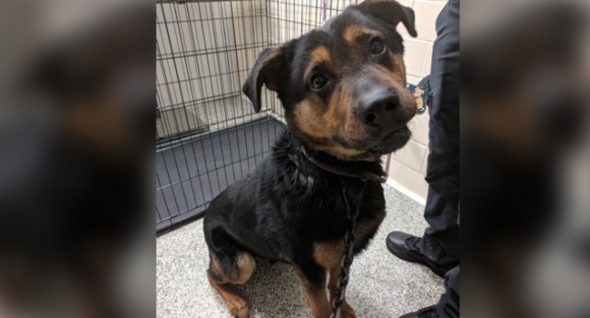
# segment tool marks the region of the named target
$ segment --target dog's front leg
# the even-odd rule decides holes
[[[339,266],[335,266],[330,269],[329,273],[330,273],[329,277],[328,288],[330,292],[330,304],[333,301],[337,292],[338,281],[341,271]],[[357,318],[355,313],[351,306],[347,302],[345,298],[341,306],[341,318]]]
[[[314,261],[327,271],[325,272],[329,272],[329,277],[328,288],[330,292],[330,296],[329,303],[331,304],[336,295],[339,277],[341,272],[340,267],[340,260],[344,252],[345,246],[343,241],[337,241],[339,242],[317,243],[314,247]],[[356,318],[355,312],[345,299],[341,305],[341,318]]]
[[[327,274],[325,270],[313,262],[309,262],[309,263],[301,265],[295,267],[295,273],[301,285],[306,300],[311,310],[313,318],[330,318],[331,311],[326,288],[327,278]]]

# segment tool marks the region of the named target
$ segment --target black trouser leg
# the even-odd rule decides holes
[[[441,297],[439,301],[436,306],[436,310],[440,318],[458,318],[460,314],[459,299],[459,284],[460,268],[458,264],[457,266],[452,269],[445,274],[445,279],[446,291]]]
[[[459,1],[449,1],[440,13],[436,23],[437,29],[437,38],[433,47],[433,55],[430,79],[430,85],[433,95],[432,106],[430,111],[429,136],[429,153],[426,179],[429,184],[429,188],[425,210],[425,218],[429,225],[425,232],[420,244],[420,248],[429,258],[442,264],[455,263],[459,258],[459,236],[458,227],[459,205],[459,69]]]

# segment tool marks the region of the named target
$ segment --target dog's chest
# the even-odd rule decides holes
[[[332,191],[328,191],[316,196],[314,200],[305,204],[303,216],[309,225],[315,228],[318,239],[331,240],[336,240],[343,239],[346,231],[350,229],[351,222],[347,214],[353,214],[358,208],[359,212],[355,231],[357,238],[361,239],[373,235],[384,218],[385,212],[385,202],[383,194],[383,189],[378,185],[373,187],[369,186],[364,190],[364,194],[359,203],[358,193],[360,189],[350,187],[347,198],[344,198],[342,189],[332,188]]]
[[[325,268],[333,268],[339,266],[346,245],[343,237],[329,241],[319,241],[314,243],[313,252],[313,256],[316,262]],[[384,209],[371,218],[360,219],[355,229],[354,254],[356,254],[365,249],[368,245],[370,241],[374,236],[383,220],[385,213]]]

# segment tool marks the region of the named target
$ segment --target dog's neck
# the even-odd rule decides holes
[[[317,151],[305,145],[300,141],[291,132],[287,132],[282,138],[286,139],[286,143],[284,148],[290,160],[298,164],[299,160],[304,160],[310,164],[325,172],[343,177],[359,179],[361,181],[369,181],[383,183],[387,181],[387,175],[382,168],[380,162],[356,161],[348,161],[339,159],[331,155],[321,151]]]

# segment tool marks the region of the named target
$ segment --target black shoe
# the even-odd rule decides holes
[[[422,309],[416,312],[410,313],[404,315],[399,317],[400,318],[438,318],[439,316],[436,311],[435,306],[431,306]]]
[[[387,247],[391,253],[400,258],[407,261],[421,264],[428,267],[436,274],[441,277],[443,277],[447,271],[453,268],[457,264],[439,264],[433,261],[421,252],[418,246],[418,244],[421,238],[402,232],[394,231],[389,234],[386,240]]]

